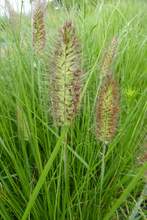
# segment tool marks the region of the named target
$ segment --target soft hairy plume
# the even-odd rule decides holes
[[[102,91],[99,98],[98,99],[97,119],[97,126],[96,133],[96,137],[106,145],[107,144],[112,141],[115,132],[116,126],[116,121],[118,109],[118,94],[117,96],[118,91],[117,87],[115,85],[115,81],[112,77],[112,75],[107,75],[106,81],[102,89]]]
[[[75,28],[72,26],[72,22],[66,22],[64,26],[59,30],[59,39],[57,43],[57,49],[54,54],[54,59],[52,63],[52,80],[51,84],[52,90],[52,109],[54,117],[57,123],[57,125],[61,125],[63,126],[71,123],[72,119],[77,113],[77,109],[79,101],[80,95],[81,85],[80,85],[82,77],[82,72],[80,69],[80,52],[81,48],[79,44],[78,40],[76,40],[75,32]]]
[[[45,8],[44,4],[39,0],[36,4],[35,11],[33,18],[33,40],[34,54],[39,54],[43,55],[43,50],[45,46],[45,36],[46,34],[44,24]]]
[[[100,75],[102,76],[106,76],[106,74],[108,74],[110,70],[111,65],[116,51],[118,38],[116,35],[111,41],[108,48],[103,57],[102,62],[100,66]]]

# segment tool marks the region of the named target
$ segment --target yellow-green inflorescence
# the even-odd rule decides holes
[[[77,113],[78,104],[79,104],[81,85],[82,76],[82,72],[80,68],[81,64],[81,57],[80,59],[81,48],[77,39],[76,38],[75,33],[75,29],[72,25],[72,22],[66,22],[64,26],[59,30],[59,39],[57,45],[57,49],[54,54],[54,59],[52,63],[52,81],[51,85],[52,89],[52,106],[53,114],[57,124],[58,125],[64,126],[70,124],[73,118]]]
[[[45,46],[45,35],[46,35],[44,23],[45,9],[45,7],[43,3],[39,0],[36,4],[35,11],[33,18],[33,47],[35,56],[37,54],[43,55],[43,50]]]
[[[106,81],[103,87],[100,95],[98,99],[97,119],[97,124],[96,135],[97,139],[101,141],[106,145],[111,141],[114,135],[116,127],[116,121],[118,109],[118,101],[117,88],[115,85],[115,81],[112,76],[111,74],[107,74],[106,79]]]

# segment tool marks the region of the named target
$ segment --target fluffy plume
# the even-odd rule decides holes
[[[59,30],[59,39],[57,45],[57,49],[54,54],[54,59],[52,63],[52,94],[53,114],[55,119],[57,123],[57,125],[63,125],[63,126],[71,123],[72,118],[76,115],[80,96],[81,85],[80,87],[82,72],[80,69],[80,51],[81,49],[78,40],[76,40],[75,33],[75,29],[72,25],[72,22],[66,22],[64,26]]]
[[[102,91],[98,100],[97,118],[97,122],[96,137],[106,145],[107,144],[111,141],[114,135],[116,127],[116,121],[118,109],[118,101],[117,88],[115,85],[115,81],[112,77],[112,76],[107,74],[106,82],[105,83],[102,89]]]
[[[115,36],[110,43],[108,49],[105,53],[103,57],[103,58],[100,68],[100,72],[101,76],[106,76],[106,74],[108,74],[110,70],[110,69],[113,59],[114,56],[116,51],[118,38],[119,37]]]
[[[45,8],[43,2],[42,4],[40,0],[36,3],[36,5],[35,12],[33,18],[33,40],[34,54],[39,54],[43,55],[43,50],[45,46],[45,37],[46,33],[45,31],[44,22]]]

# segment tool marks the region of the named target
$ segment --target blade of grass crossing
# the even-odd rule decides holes
[[[44,182],[49,170],[50,169],[55,158],[59,150],[65,136],[69,128],[69,124],[68,126],[66,126],[61,135],[53,151],[51,156],[48,161],[43,171],[42,172],[42,173],[34,190],[30,199],[30,201],[29,201],[23,216],[22,219],[23,220],[27,219],[27,217],[31,209],[38,194],[42,186],[43,182]]]

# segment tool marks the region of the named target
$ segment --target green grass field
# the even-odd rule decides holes
[[[5,30],[1,29],[1,39],[5,39],[7,47],[1,47],[0,72],[0,219],[7,220],[40,220],[62,220],[66,219],[79,220],[122,220],[147,219],[147,82],[147,3],[143,1],[100,1],[96,4],[90,0],[84,1],[80,0],[80,10],[76,3],[69,11],[61,6],[57,12],[50,4],[44,15],[45,45],[40,50],[40,43],[36,46],[39,51],[35,55],[32,20],[34,12],[26,17],[22,14],[14,25],[7,22]],[[73,118],[71,123],[64,123],[67,118],[64,105],[57,101],[65,96],[66,89],[60,90],[54,88],[63,85],[62,75],[64,75],[64,70],[55,52],[61,46],[63,54],[65,48],[59,44],[59,29],[64,26],[66,21],[71,21],[80,45],[80,53],[73,54],[77,66],[83,73],[79,81],[82,87],[78,98],[78,108],[77,115]],[[97,120],[99,101],[103,94],[102,89],[105,83],[106,76],[101,77],[101,66],[111,41],[114,36],[118,36],[117,46],[114,58],[109,71],[115,80],[118,91],[118,111],[114,135],[109,142],[102,141],[101,134],[97,138],[97,128],[102,129]],[[64,107],[63,126],[56,124],[56,119],[63,111]],[[56,101],[59,106],[54,114],[54,95],[58,96]],[[107,133],[107,128],[103,128],[103,133]],[[58,72],[54,72],[54,64]],[[68,66],[69,61],[65,58]],[[68,71],[66,77],[68,81]],[[71,102],[67,100],[67,105]]]

